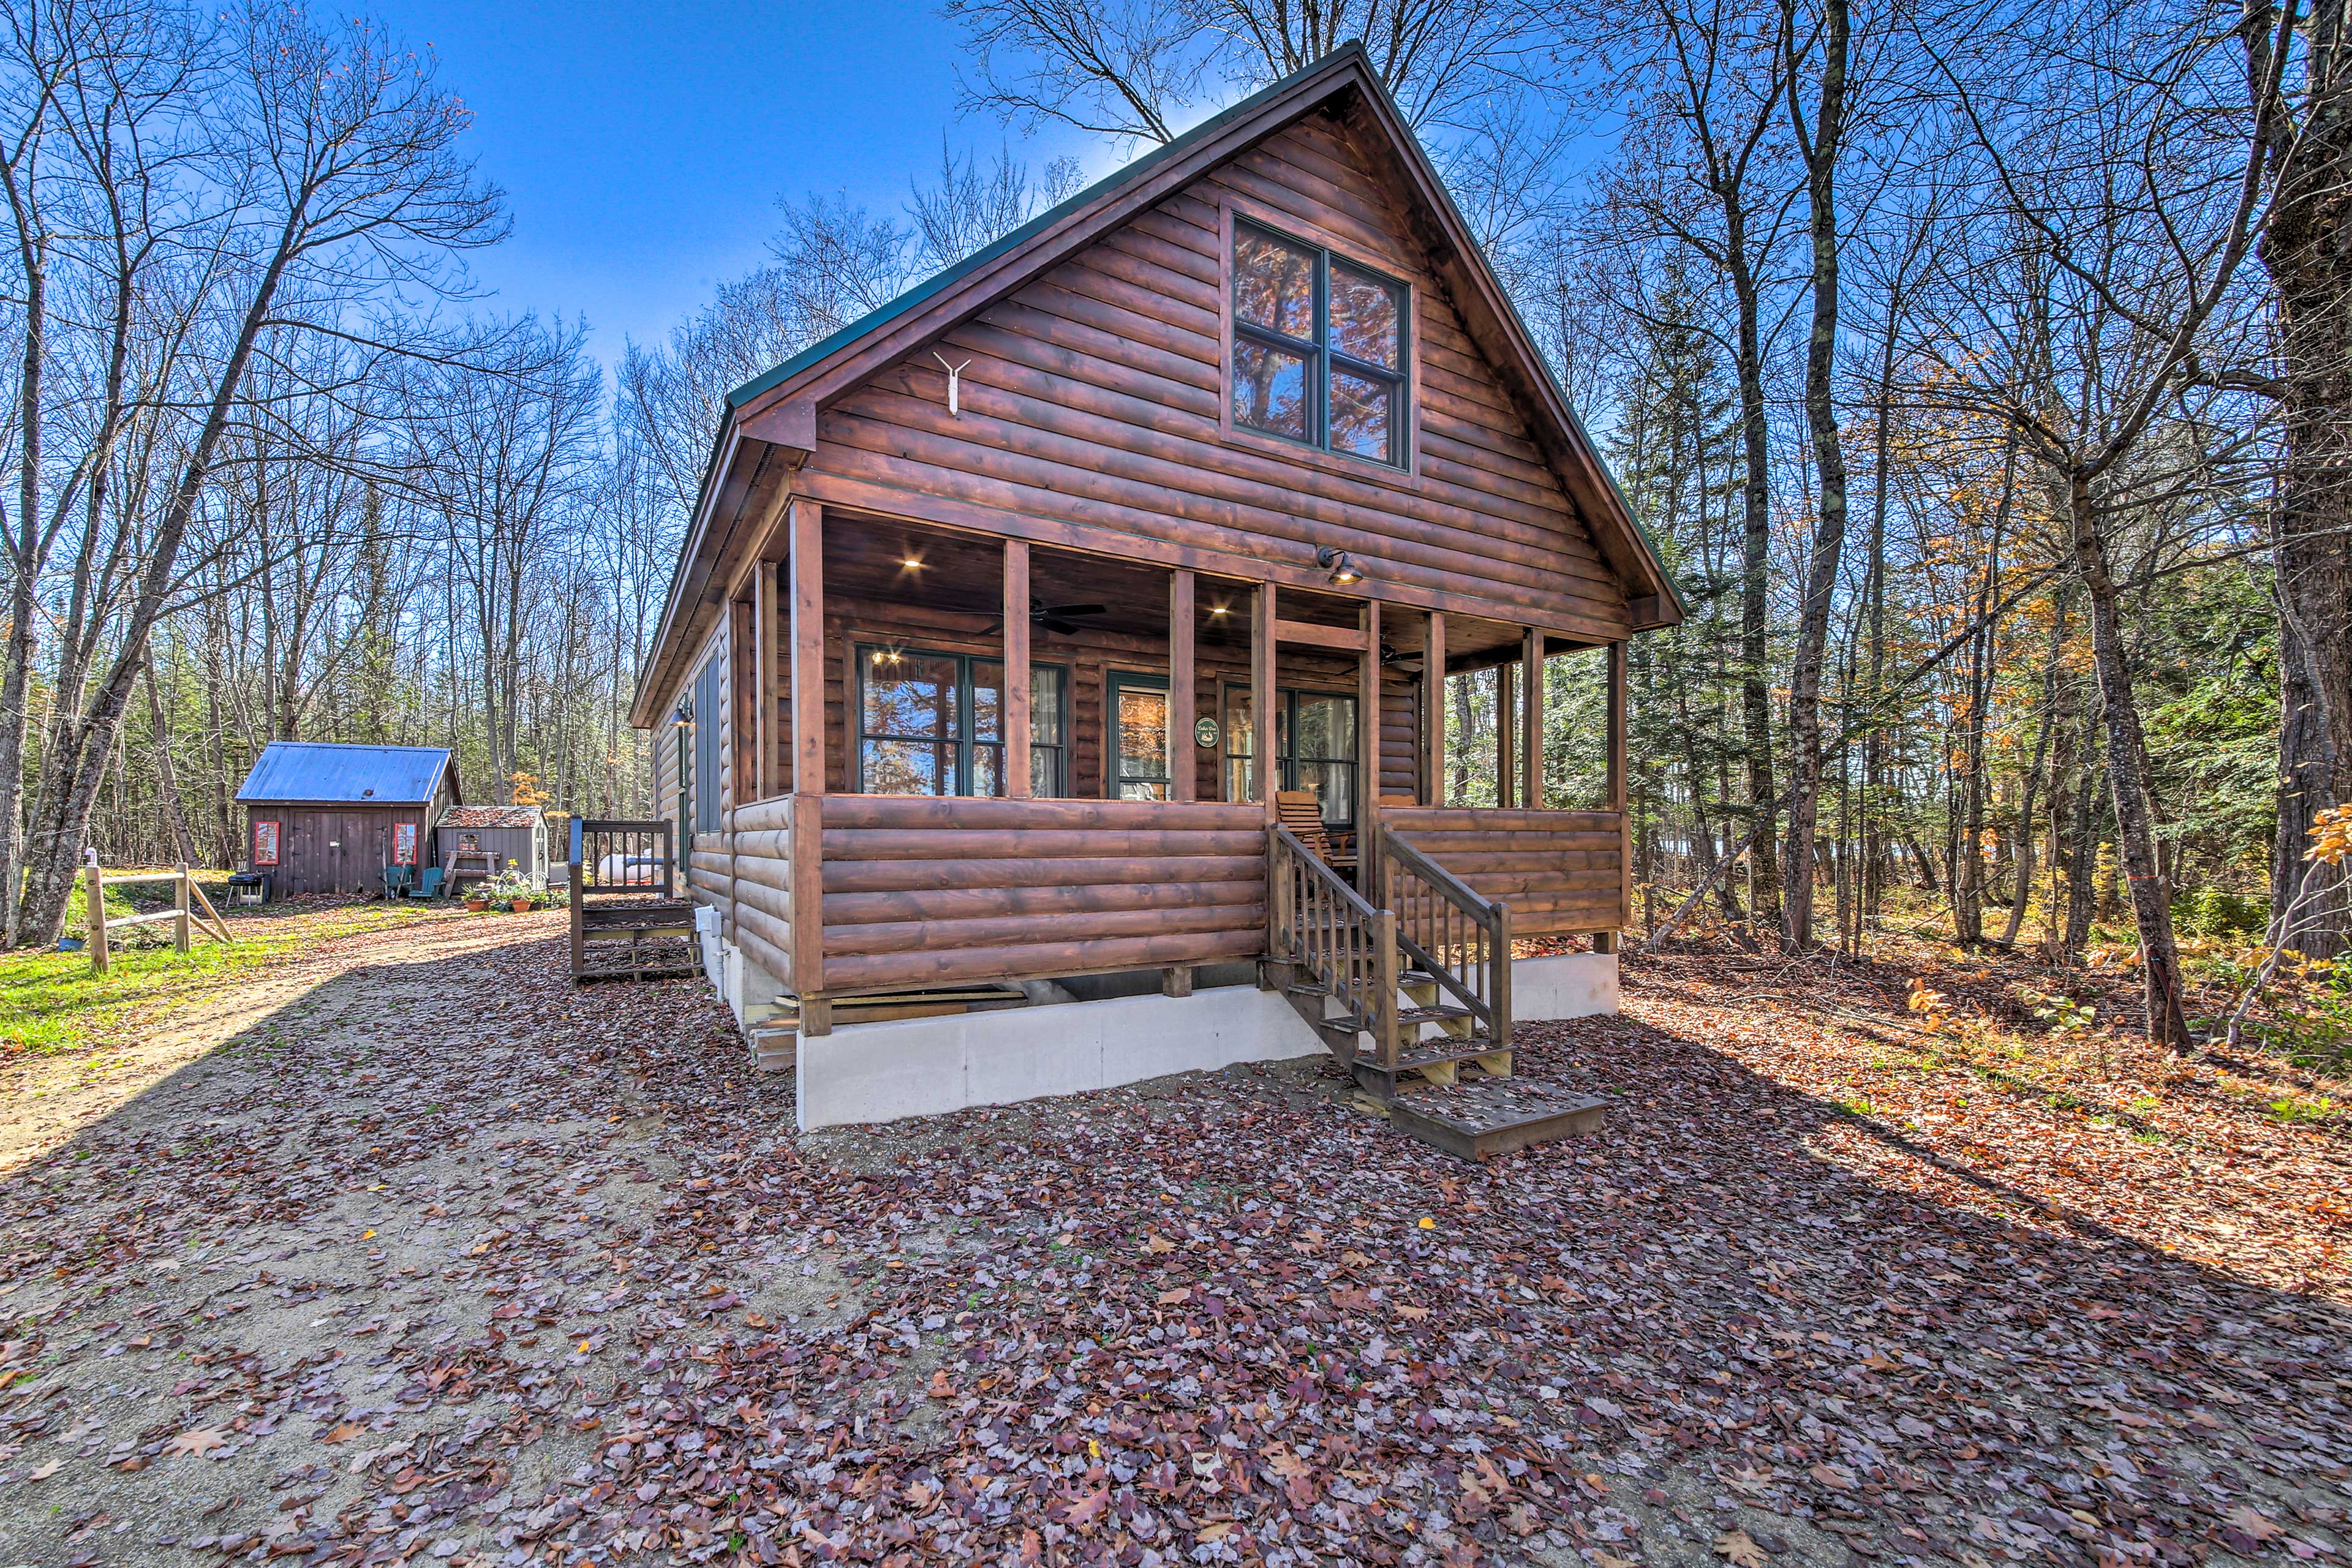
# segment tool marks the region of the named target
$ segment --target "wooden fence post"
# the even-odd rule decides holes
[[[174,881],[175,903],[174,939],[175,951],[184,955],[191,952],[190,910],[190,869],[184,862],[177,868],[178,874]]]
[[[109,966],[109,952],[106,930],[102,875],[97,851],[91,848],[87,851],[87,869],[89,939],[93,972],[100,973],[107,973]]]

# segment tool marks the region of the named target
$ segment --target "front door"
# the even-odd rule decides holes
[[[1108,672],[1106,705],[1109,731],[1106,751],[1110,762],[1105,794],[1111,798],[1163,801],[1170,799],[1169,738],[1170,704],[1165,677],[1115,670]]]

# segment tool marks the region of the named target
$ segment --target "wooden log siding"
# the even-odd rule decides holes
[[[1480,895],[1509,906],[1514,937],[1613,931],[1618,927],[1623,849],[1621,812],[1395,806],[1383,813],[1384,826],[1471,886]]]
[[[943,345],[962,361],[961,417],[946,414],[944,374],[927,352],[884,369],[818,413],[816,448],[796,482],[804,494],[898,515],[981,525],[1032,539],[1119,548],[1118,534],[1148,545],[1137,558],[1211,567],[1289,556],[1303,569],[1318,544],[1337,544],[1363,559],[1391,599],[1522,621],[1601,640],[1622,637],[1630,623],[1622,588],[1413,242],[1394,197],[1339,122],[1318,114],[1285,130],[948,334]],[[1222,226],[1227,207],[1332,247],[1412,285],[1413,464],[1409,471],[1222,434]]]
[[[1259,807],[1244,805],[832,795],[823,800],[823,917],[825,991],[846,994],[917,984],[1053,977],[1113,970],[1247,959],[1260,954],[1265,943],[1265,837]]]
[[[735,808],[734,908],[735,939],[771,976],[788,988],[793,983],[791,798],[783,795]]]

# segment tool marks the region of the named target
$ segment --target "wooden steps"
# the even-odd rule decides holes
[[[604,978],[641,980],[688,976],[701,972],[700,955],[694,930],[694,903],[684,900],[631,898],[625,902],[587,903],[577,910],[574,921],[574,978],[581,980]]]
[[[1599,1131],[1608,1100],[1518,1079],[1478,1079],[1446,1088],[1420,1088],[1397,1095],[1386,1107],[1391,1124],[1444,1152],[1466,1161],[1481,1161],[1559,1138]]]

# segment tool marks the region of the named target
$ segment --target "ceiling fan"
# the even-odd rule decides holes
[[[1069,617],[1098,616],[1108,612],[1108,606],[1102,604],[1046,605],[1033,596],[1031,602],[1029,617],[1032,622],[1057,634],[1066,636],[1075,634],[1081,628]],[[983,637],[999,629],[1003,624],[1000,616],[979,634]]]

